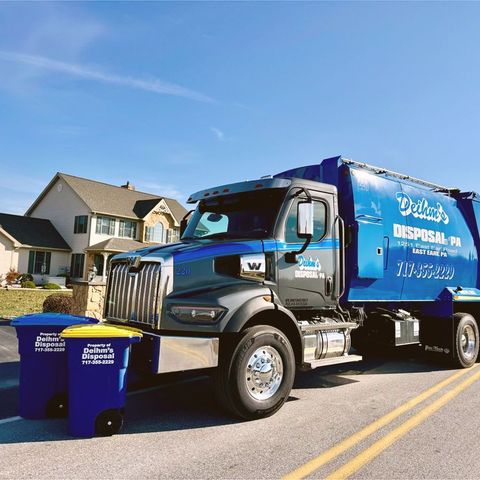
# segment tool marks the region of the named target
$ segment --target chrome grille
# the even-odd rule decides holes
[[[110,274],[106,313],[107,318],[116,320],[136,322],[154,326],[158,326],[159,320],[159,290],[161,266],[160,263],[142,263],[137,273],[129,273],[130,267],[124,263],[113,263]]]

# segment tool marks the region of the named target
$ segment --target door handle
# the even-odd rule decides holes
[[[326,296],[330,296],[332,294],[333,290],[333,278],[332,276],[328,276],[326,277],[326,281],[325,292]]]

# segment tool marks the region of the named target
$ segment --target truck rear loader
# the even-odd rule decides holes
[[[230,412],[249,420],[274,414],[289,397],[296,371],[363,359],[362,354],[416,344],[464,369],[477,361],[479,345],[480,292],[479,288],[480,207],[479,196],[335,156],[315,165],[297,168],[272,176],[205,189],[190,196],[188,203],[196,206],[189,219],[182,220],[180,243],[148,247],[115,256],[110,264],[104,315],[108,321],[142,328],[144,340],[133,347],[133,369],[158,374],[199,369],[213,369],[217,397]]]

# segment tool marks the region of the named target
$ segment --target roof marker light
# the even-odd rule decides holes
[[[226,188],[223,190],[223,193],[226,193],[230,191],[230,189]]]

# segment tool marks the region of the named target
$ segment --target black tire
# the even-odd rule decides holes
[[[475,319],[472,315],[465,313],[456,313],[453,317],[455,329],[455,339],[453,349],[453,359],[454,365],[460,368],[466,368],[470,367],[476,362],[479,351],[479,330]]]
[[[50,418],[60,418],[67,417],[68,413],[68,400],[66,394],[57,394],[52,397],[48,402],[46,406],[46,416]]]
[[[113,409],[103,411],[97,417],[95,423],[95,431],[96,435],[101,436],[111,436],[119,432],[123,425],[123,416],[119,410]]]
[[[278,329],[268,326],[256,326],[242,332],[240,340],[234,345],[225,345],[220,358],[220,364],[217,370],[215,381],[216,394],[222,406],[235,415],[248,420],[258,419],[271,416],[281,408],[289,396],[295,376],[295,356],[288,338]],[[258,369],[266,367],[262,372]]]

